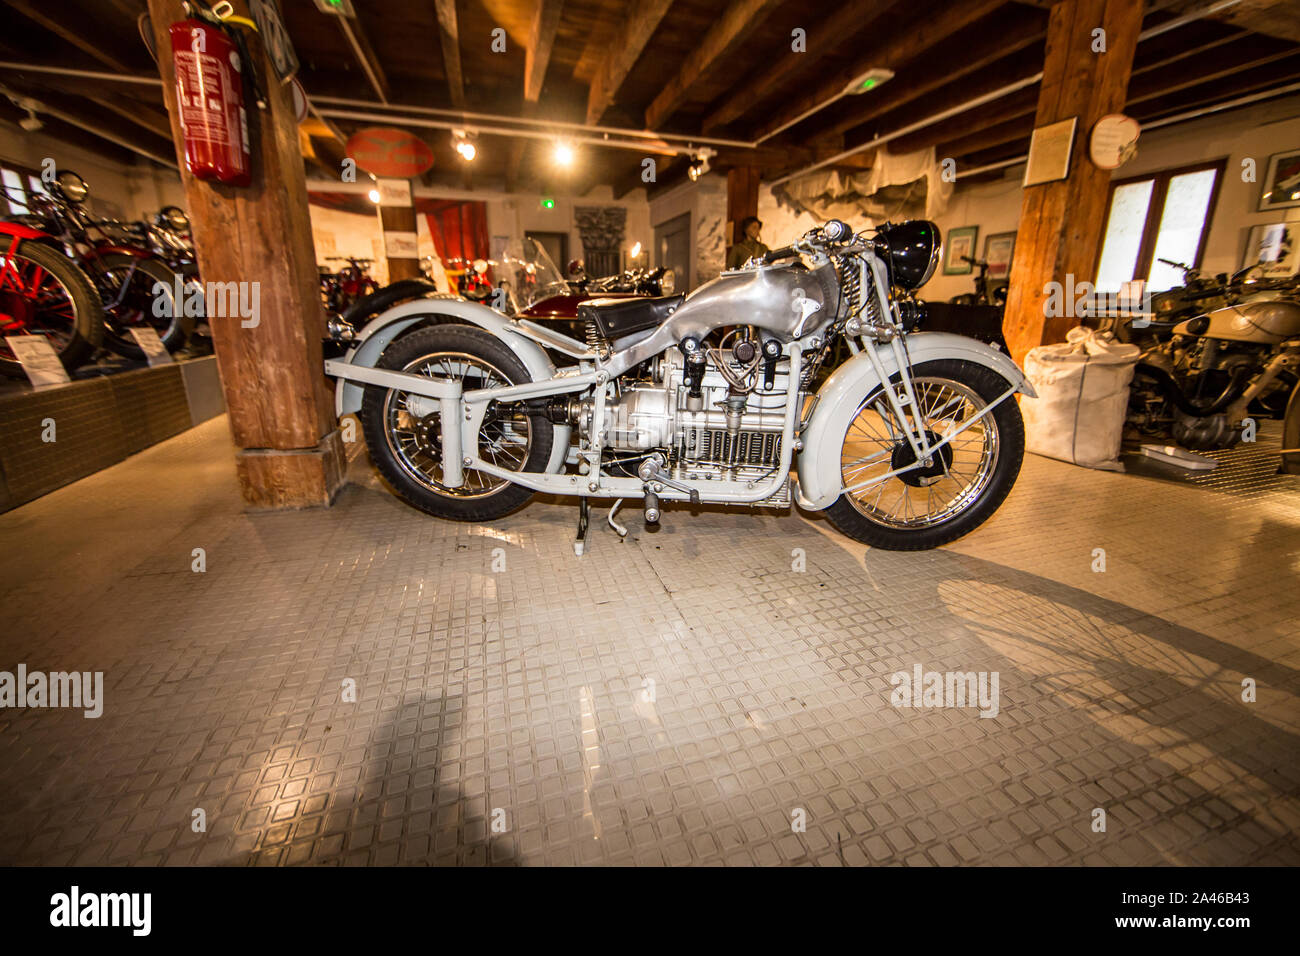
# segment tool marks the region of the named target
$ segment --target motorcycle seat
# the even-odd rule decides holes
[[[637,332],[658,327],[670,317],[686,298],[684,294],[669,296],[640,298],[594,299],[583,302],[578,307],[578,317],[584,321],[594,323],[600,334],[607,339],[615,339]]]

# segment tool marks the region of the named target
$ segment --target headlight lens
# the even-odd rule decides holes
[[[82,202],[88,194],[88,187],[84,180],[76,173],[70,170],[65,170],[58,174],[56,180],[59,189],[64,197],[71,202],[76,203]]]

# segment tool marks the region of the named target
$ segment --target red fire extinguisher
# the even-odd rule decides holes
[[[219,28],[191,19],[174,23],[168,28],[175,67],[181,125],[184,132],[186,167],[196,178],[247,187],[251,181],[251,161],[247,117],[244,104],[242,73],[246,68],[235,45]]]

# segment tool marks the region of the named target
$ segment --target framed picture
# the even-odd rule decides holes
[[[1294,276],[1300,266],[1300,222],[1280,222],[1257,225],[1251,228],[1242,264],[1242,268],[1261,263],[1263,275],[1269,278]]]
[[[948,275],[964,275],[972,273],[972,265],[962,257],[975,258],[979,226],[969,226],[950,229],[945,247],[943,274]]]
[[[1013,255],[1016,233],[1015,231],[986,236],[983,259],[988,263],[987,278],[995,280],[1008,279]]]
[[[1270,156],[1263,180],[1258,208],[1261,212],[1287,208],[1300,207],[1300,148],[1285,152],[1277,153]]]

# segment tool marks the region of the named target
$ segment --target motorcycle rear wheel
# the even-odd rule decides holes
[[[465,470],[463,486],[454,489],[442,485],[440,416],[436,413],[418,418],[408,408],[409,393],[369,385],[364,392],[360,420],[373,463],[396,493],[410,505],[437,517],[468,522],[498,519],[524,505],[532,496],[532,490],[475,470]],[[444,324],[419,329],[395,340],[385,351],[377,367],[436,377],[460,378],[466,390],[531,382],[531,376],[513,352],[495,336],[475,326]],[[484,460],[511,471],[544,471],[553,446],[554,426],[544,415],[528,415],[506,406],[499,411],[491,407],[479,435],[478,455]]]
[[[102,339],[103,313],[100,298],[90,280],[78,265],[57,250],[39,242],[28,240],[20,243],[12,253],[0,250],[0,374],[18,379],[25,376],[22,365],[4,343],[3,335],[28,333],[46,336],[70,373],[92,356]]]
[[[885,550],[910,551],[934,548],[960,538],[987,520],[1003,502],[1016,480],[1023,460],[1025,437],[1022,417],[1015,399],[1010,397],[936,453],[933,466],[913,470],[859,490],[845,492],[825,512],[832,525],[852,539]],[[934,360],[913,367],[914,388],[931,442],[978,413],[1005,391],[1009,383],[990,368],[963,360]],[[916,461],[879,387],[863,399],[843,438],[840,475],[846,489]]]

